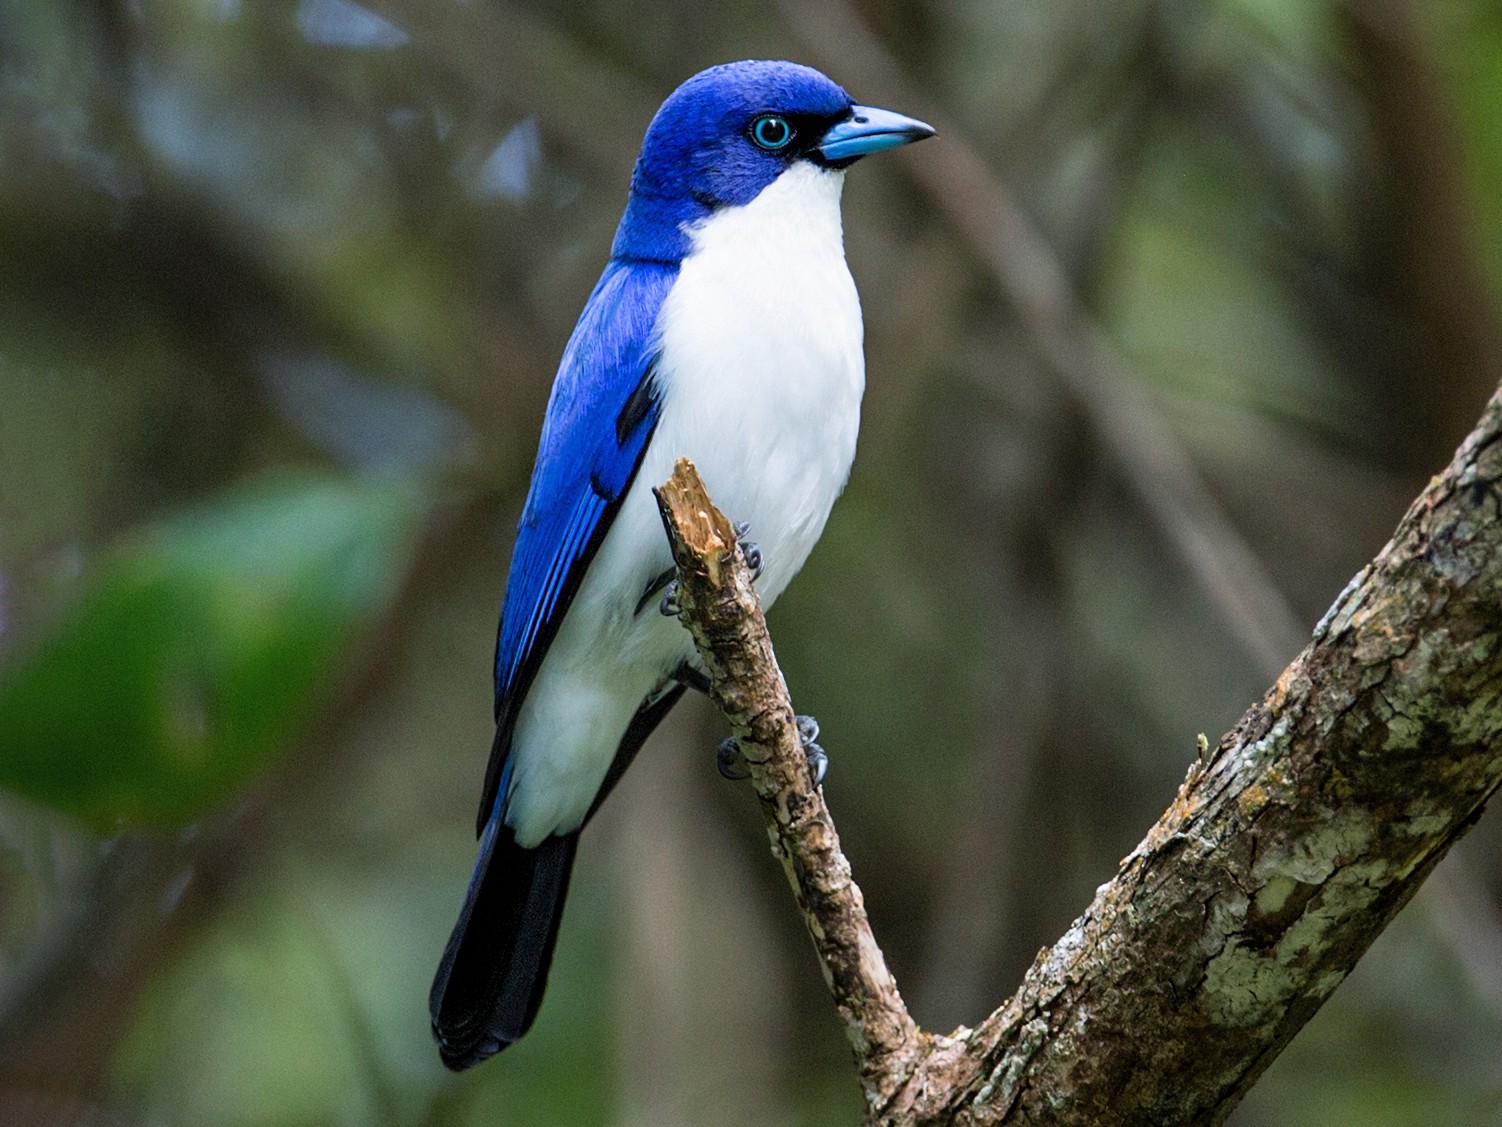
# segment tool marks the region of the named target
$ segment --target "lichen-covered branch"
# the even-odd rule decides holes
[[[869,1048],[855,1039],[873,1122],[888,1124],[1217,1124],[1341,981],[1502,783],[1502,397],[1499,392],[1451,464],[1414,503],[1381,555],[1352,581],[1278,682],[1215,747],[1202,747],[1172,805],[1061,940],[1038,957],[1017,994],[976,1028],[934,1038],[914,1028],[883,965],[874,980],[834,973],[836,998],[853,1029],[868,1012],[881,1015]],[[718,699],[733,723],[793,775],[801,762],[786,696],[758,613],[717,593],[728,569],[733,587],[751,592],[726,526],[713,565],[675,543],[681,576],[700,570],[684,616],[711,665]],[[793,833],[804,799],[771,785],[764,765],[757,785],[765,803],[795,803],[787,818],[769,818],[775,844],[805,902],[807,873],[822,863],[806,846],[837,848],[821,802],[817,835]],[[842,860],[838,877],[804,905],[817,941],[820,919],[847,917],[823,898],[844,899],[863,929],[853,951],[875,950]],[[705,498],[690,505],[707,525],[713,508]],[[775,704],[758,694],[774,680]]]
[[[1175,802],[1062,940],[1036,960],[1020,992],[971,1037],[984,1050],[956,1122],[1214,1123],[1224,1116],[1338,984],[1477,814],[1502,780],[1502,495],[1502,398],[1495,397],[1448,469],[1414,503],[1384,551],[1348,585],[1303,652],[1219,745],[1193,764]],[[1005,1099],[983,1091],[993,1078],[1006,1080]]]

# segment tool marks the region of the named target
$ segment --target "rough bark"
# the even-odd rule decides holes
[[[1275,685],[1214,748],[1202,746],[1174,802],[1061,940],[1040,953],[1018,992],[976,1028],[936,1037],[915,1027],[885,966],[821,796],[810,784],[780,672],[733,534],[685,462],[658,494],[678,564],[682,615],[711,671],[716,700],[741,738],[776,852],[789,874],[856,1054],[871,1124],[1179,1124],[1220,1122],[1337,985],[1478,814],[1502,780],[1502,447],[1502,395],[1497,394],[1447,470],[1417,499],[1378,558],[1354,578]]]
[[[678,600],[682,620],[690,630],[712,679],[711,695],[737,736],[767,825],[773,853],[782,863],[815,945],[822,970],[844,1024],[868,1094],[886,1100],[921,1057],[920,1036],[871,931],[859,887],[855,883],[820,789],[813,784],[797,730],[787,688],[777,664],[758,598],[729,521],[711,502],[691,462],[680,458],[670,480],[655,490],[678,568]]]

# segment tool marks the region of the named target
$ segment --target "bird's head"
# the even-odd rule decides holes
[[[896,147],[934,135],[931,126],[890,111],[855,104],[845,90],[815,69],[789,62],[745,61],[705,69],[682,84],[661,106],[648,129],[632,180],[631,197],[612,252],[617,256],[677,261],[689,250],[688,228],[722,208],[748,204],[787,170],[803,162],[836,173],[868,153]]]

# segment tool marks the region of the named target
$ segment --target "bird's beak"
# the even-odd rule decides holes
[[[881,108],[854,105],[850,116],[830,127],[814,149],[823,159],[835,164],[846,164],[870,153],[898,147],[933,136],[937,131],[924,122]]]

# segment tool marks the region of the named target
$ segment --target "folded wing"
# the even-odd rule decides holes
[[[495,659],[495,712],[497,731],[478,815],[477,835],[503,803],[512,733],[521,704],[594,555],[609,528],[636,473],[659,414],[658,394],[652,378],[657,349],[656,322],[663,302],[677,275],[676,265],[613,260],[598,283],[567,346],[551,396],[526,505],[520,521],[500,622]]]

